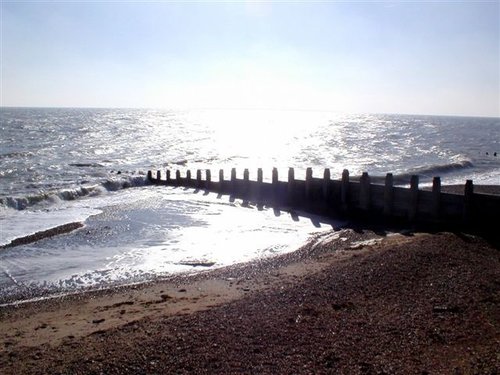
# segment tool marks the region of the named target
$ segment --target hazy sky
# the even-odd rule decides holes
[[[317,109],[347,112],[366,112],[500,116],[500,2],[456,2],[219,2],[107,1],[12,1],[1,1],[2,106],[151,107],[205,107]]]

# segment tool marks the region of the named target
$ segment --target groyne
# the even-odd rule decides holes
[[[182,177],[180,170],[148,171],[148,179],[152,184],[183,187],[203,190],[285,210],[299,210],[315,214],[337,217],[346,217],[362,220],[375,221],[380,223],[409,225],[434,229],[458,229],[466,231],[493,234],[497,231],[500,214],[500,196],[474,193],[473,180],[466,180],[462,194],[454,194],[441,192],[441,177],[434,177],[431,190],[419,189],[419,179],[417,175],[410,176],[409,187],[395,186],[393,174],[388,173],[384,179],[376,178],[372,180],[367,172],[358,177],[351,177],[345,169],[339,179],[333,179],[329,169],[325,169],[322,178],[314,177],[312,168],[307,168],[305,180],[296,179],[294,168],[289,168],[286,182],[279,180],[278,170],[273,168],[271,182],[263,182],[263,170],[258,168],[255,180],[251,180],[249,170],[245,169],[239,178],[234,167],[227,179],[223,170],[219,170],[218,179],[213,181],[211,170],[197,170],[194,177],[189,169]]]

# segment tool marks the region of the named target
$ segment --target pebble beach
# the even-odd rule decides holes
[[[478,237],[461,234],[443,233],[383,234],[365,230],[346,229],[319,235],[296,252],[188,276],[181,275],[148,283],[9,306],[0,308],[2,350],[0,354],[0,369],[3,374],[73,373],[77,374],[196,373],[347,373],[352,374],[375,373],[470,373],[493,374],[500,371],[500,357],[497,350],[500,343],[500,255],[499,248]]]

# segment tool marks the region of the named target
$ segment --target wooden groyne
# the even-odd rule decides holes
[[[312,169],[307,167],[305,180],[296,180],[294,168],[289,168],[287,181],[279,181],[277,168],[273,168],[271,182],[264,182],[262,169],[257,169],[256,180],[251,180],[249,170],[245,169],[241,177],[237,176],[236,168],[232,168],[229,178],[224,177],[224,170],[220,170],[217,181],[212,180],[211,170],[197,170],[194,177],[189,169],[182,177],[180,171],[148,171],[148,181],[157,185],[176,186],[204,190],[286,210],[300,210],[315,214],[338,217],[348,217],[402,224],[409,224],[428,227],[488,232],[499,231],[498,225],[500,216],[500,195],[475,194],[472,180],[467,180],[464,186],[463,194],[453,194],[442,192],[440,176],[433,179],[432,189],[426,190],[419,189],[419,179],[417,175],[411,176],[408,187],[399,187],[394,185],[394,179],[391,173],[387,174],[382,183],[379,177],[373,183],[367,172],[356,178],[351,178],[348,170],[344,170],[339,179],[331,179],[330,169],[325,169],[322,178],[314,177]]]

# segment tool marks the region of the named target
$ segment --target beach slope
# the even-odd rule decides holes
[[[137,373],[308,373],[499,373],[500,366],[500,251],[480,238],[449,233],[379,236],[367,231],[363,233],[346,230],[316,239],[295,253],[188,277],[180,277],[132,287],[1,308],[1,339],[0,369],[3,374],[36,373],[114,374]]]

